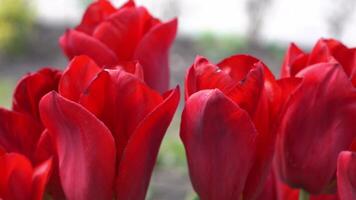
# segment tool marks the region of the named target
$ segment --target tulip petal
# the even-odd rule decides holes
[[[110,132],[97,118],[86,110],[80,105],[65,99],[53,91],[42,98],[40,105],[41,118],[48,130],[55,143],[57,151],[59,163],[59,172],[63,188],[66,195],[67,199],[81,199],[85,200],[94,199],[112,199],[112,190],[115,172],[115,144]]]
[[[29,74],[23,77],[20,81],[15,89],[13,100],[13,110],[16,111],[27,114],[40,122],[40,119],[38,105],[41,98],[47,93],[53,90],[57,90],[60,77],[61,76],[59,71],[48,68],[44,68],[34,73]]]
[[[145,81],[149,86],[161,92],[163,92],[167,90],[169,86],[169,50],[175,38],[177,30],[177,19],[174,19],[169,22],[158,24],[148,31],[144,36],[141,41],[138,45],[134,55],[134,59],[136,59],[140,62],[144,69]]]
[[[162,102],[162,98],[159,93],[149,88],[141,81],[134,76],[122,70],[103,70],[95,79],[81,98],[80,103],[86,108],[97,116],[111,131],[116,141],[118,161],[120,161],[122,154],[129,139],[139,124],[146,116],[149,113],[158,105]]]
[[[50,177],[50,173],[52,168],[52,159],[49,159],[38,166],[34,169],[32,179],[32,199],[35,200],[42,200],[45,192],[46,186]]]
[[[107,66],[115,66],[118,60],[114,52],[98,40],[84,33],[74,30],[69,30],[63,35],[62,35],[59,41],[60,45],[65,53],[69,59],[71,59],[79,55],[86,55],[92,58],[100,67]]]
[[[225,94],[230,92],[239,83],[232,79],[228,74],[228,73],[220,69],[220,68],[213,64],[204,57],[198,56],[195,60],[193,66],[189,70],[185,82],[185,97],[186,99],[193,94],[198,91],[205,89],[217,89],[221,90]]]
[[[281,69],[281,76],[282,78],[289,77],[293,76],[305,67],[306,67],[308,61],[309,55],[303,52],[296,44],[292,43],[291,43],[286,53]]]
[[[139,11],[140,8],[127,8],[119,11],[109,17],[106,21],[101,23],[95,30],[92,36],[99,40],[113,51],[116,55],[119,60],[124,61],[128,61],[132,59],[135,50],[143,34],[144,22],[141,18],[141,14]]]
[[[88,87],[90,83],[94,78],[101,70],[101,68],[97,66],[95,62],[86,56],[78,56],[72,60],[67,68],[64,72],[60,80],[58,89],[60,94],[64,97],[70,100],[74,101],[78,101],[83,91]]]
[[[201,200],[210,199],[241,199],[243,187],[249,171],[253,164],[254,160],[255,146],[254,141],[257,133],[255,128],[247,113],[241,109],[221,92],[217,89],[200,91],[194,94],[187,100],[185,108],[182,115],[181,133],[180,134],[185,147],[188,161],[190,177],[194,188]]]
[[[76,28],[76,30],[83,32],[87,34],[91,35],[94,30],[99,23],[103,21],[117,10],[112,6],[111,2],[104,0],[106,1],[98,1],[93,3],[88,7],[83,16],[81,23]]]
[[[231,76],[234,80],[238,81],[243,80],[256,63],[260,62],[258,59],[253,57],[249,55],[245,55],[241,54],[242,55],[234,55],[225,59],[216,65],[221,69]]]
[[[341,200],[351,200],[356,199],[356,153],[354,152],[344,151],[339,154],[337,165],[337,176],[338,192],[340,199]]]
[[[30,161],[25,157],[19,154],[14,153],[5,154],[0,157],[0,199],[23,200],[28,200],[31,195],[32,174],[33,170]]]
[[[154,167],[161,142],[172,119],[180,99],[179,90],[179,86],[177,88],[171,91],[168,97],[143,119],[131,137],[126,147],[121,161],[119,166],[116,190],[118,199],[127,200],[145,199],[146,192],[148,187],[151,175]]]
[[[279,170],[283,179],[294,187],[301,187],[312,193],[320,193],[330,184],[335,173],[337,156],[340,151],[348,149],[355,134],[356,127],[353,120],[356,116],[356,93],[341,66],[337,64],[327,63],[323,63],[306,68],[296,75],[303,78],[302,83],[292,95],[287,103],[288,108],[285,112],[281,123],[277,154]]]
[[[36,145],[41,133],[41,129],[39,125],[33,120],[28,116],[21,113],[10,111],[0,108],[0,146],[2,146],[6,152],[15,152],[23,154],[32,159],[33,159],[33,155],[35,151]]]

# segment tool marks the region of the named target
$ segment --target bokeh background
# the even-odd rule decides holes
[[[296,42],[305,50],[309,50],[320,37],[328,38],[333,37],[340,40],[350,47],[356,46],[356,0],[300,0],[296,1],[280,0],[136,0],[137,4],[146,6],[155,16],[165,20],[175,17],[179,17],[179,30],[177,38],[171,52],[171,86],[179,84],[183,87],[184,73],[193,61],[195,56],[199,54],[207,57],[216,62],[225,57],[238,53],[248,53],[260,58],[269,66],[277,77],[284,53],[290,42]],[[57,68],[64,68],[68,62],[62,53],[58,45],[58,38],[68,27],[72,27],[78,24],[85,9],[92,0],[0,0],[0,106],[10,107],[12,92],[19,78],[23,75],[44,66],[51,66]],[[190,185],[186,166],[184,150],[179,140],[179,121],[183,103],[181,102],[179,109],[163,142],[149,191],[148,198],[158,200],[168,199],[172,200],[191,199],[194,195]],[[117,6],[122,4],[124,0],[111,0]]]

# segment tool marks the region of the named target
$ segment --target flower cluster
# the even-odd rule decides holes
[[[162,22],[154,17],[143,7],[136,6],[132,0],[117,9],[108,1],[100,0],[91,4],[86,11],[81,22],[76,28],[68,30],[59,40],[63,51],[70,61],[64,71],[47,68],[25,75],[19,82],[14,92],[12,110],[0,108],[0,200],[39,200],[44,198],[78,200],[102,199],[137,200],[145,199],[146,194],[161,142],[180,102],[179,87],[169,90],[169,49],[176,35],[177,20]],[[181,119],[180,135],[186,152],[191,183],[199,198],[205,200],[293,200],[302,199],[325,200],[356,200],[356,71],[356,49],[349,48],[334,39],[320,39],[310,53],[304,52],[295,44],[291,44],[286,53],[281,69],[281,78],[277,79],[262,61],[249,55],[233,55],[216,64],[199,55],[187,72],[184,87],[185,104]]]

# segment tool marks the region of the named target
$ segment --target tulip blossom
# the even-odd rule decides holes
[[[30,161],[24,156],[20,154],[14,153],[8,153],[0,152],[0,199],[9,200],[42,200],[46,185],[49,178],[52,162],[51,158],[48,160],[35,167],[33,167]]]
[[[201,200],[212,199],[255,199],[262,189],[269,172],[274,151],[276,122],[280,113],[283,93],[281,88],[265,65],[257,59],[247,55],[235,55],[215,65],[202,57],[198,56],[186,75],[185,90],[186,104],[182,116],[180,135],[185,147],[187,156],[190,176],[194,188]],[[286,80],[284,85],[292,87],[292,84],[286,83],[292,80]]]
[[[163,92],[168,89],[169,83],[169,50],[175,37],[177,29],[177,20],[174,19],[168,22],[162,22],[158,19],[154,18],[144,7],[136,6],[134,2],[130,0],[121,7],[117,9],[107,0],[102,0],[93,3],[88,7],[79,25],[73,29],[68,30],[60,39],[60,44],[64,52],[69,59],[79,55],[89,55],[100,67],[107,66],[112,67],[126,61],[138,60],[142,65],[144,73],[144,79],[150,87],[159,91]]]
[[[54,92],[46,95],[40,102],[40,111],[42,120],[54,144],[59,163],[59,174],[65,195],[70,199],[109,199],[114,196],[118,199],[144,199],[161,141],[172,118],[179,101],[179,92],[178,88],[167,92],[163,95],[149,88],[142,80],[142,69],[138,63],[131,63],[112,69],[102,69],[86,56],[75,58],[64,72],[59,84],[59,94]],[[79,179],[74,179],[75,175]],[[99,182],[100,187],[96,187]],[[132,74],[126,71],[132,71]]]
[[[12,110],[8,110],[4,108],[0,108],[0,145],[4,150],[6,152],[14,152],[26,155],[33,163],[37,162],[35,154],[37,148],[37,144],[44,128],[40,119],[38,104],[43,95],[53,90],[57,90],[58,84],[61,74],[58,70],[48,68],[44,68],[36,72],[25,75],[19,82],[14,92]]]
[[[356,92],[354,83],[356,66],[355,61],[355,50],[346,48],[345,46],[335,40],[320,40],[310,54],[304,53],[292,43],[286,55],[284,63],[282,67],[282,77],[302,78],[301,84],[296,88],[289,90],[290,97],[286,103],[284,111],[281,119],[277,142],[276,161],[279,175],[284,182],[295,188],[300,188],[310,193],[315,194],[335,192],[335,178],[337,158],[339,153],[350,148],[353,139],[356,135],[356,125],[354,122],[356,115]]]
[[[128,62],[109,69],[100,67],[87,56],[80,56],[74,58],[62,74],[56,76],[55,83],[44,81],[42,70],[29,76],[37,78],[32,79],[26,78],[19,83],[15,93],[14,107],[17,111],[0,110],[0,116],[3,120],[0,126],[0,152],[18,152],[28,157],[35,163],[53,158],[53,172],[48,186],[49,192],[55,199],[144,199],[158,152],[160,144],[173,116],[179,101],[179,88],[168,91],[162,95],[149,87],[143,81],[143,71],[140,64],[136,62]]]

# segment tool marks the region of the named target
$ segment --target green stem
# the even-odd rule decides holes
[[[300,189],[299,196],[299,200],[309,200],[310,198],[310,196],[308,192],[302,189]]]

